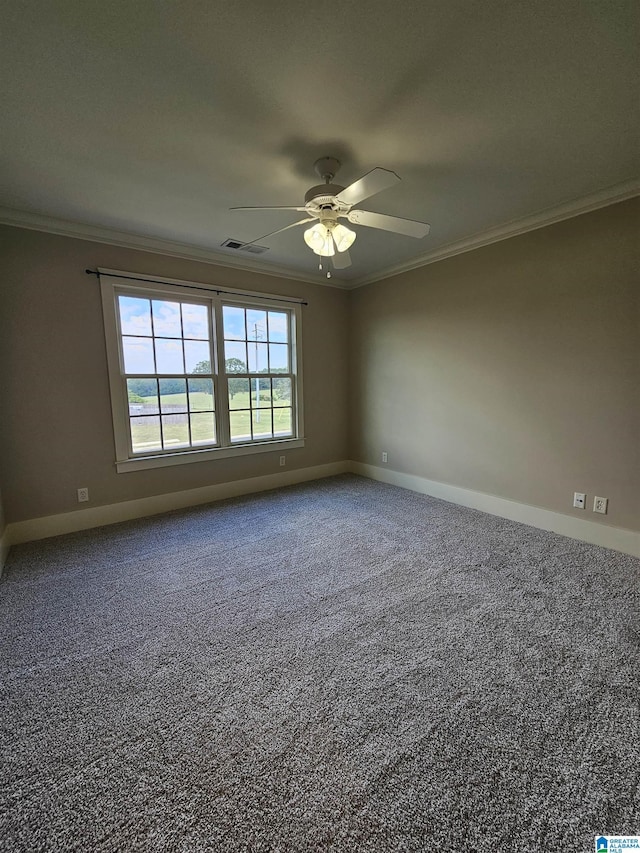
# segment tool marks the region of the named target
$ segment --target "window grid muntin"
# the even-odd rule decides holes
[[[258,441],[276,441],[296,437],[295,421],[294,414],[296,410],[294,373],[282,374],[231,373],[227,375],[227,380],[241,379],[249,381],[249,406],[241,408],[231,408],[231,400],[228,401],[228,413],[248,412],[249,420],[251,431],[251,442]],[[273,405],[273,379],[288,379],[290,384],[290,401],[288,405],[280,406]],[[255,437],[253,427],[253,412],[258,409],[262,412],[270,412],[271,424],[271,437],[260,436]],[[253,405],[252,390],[252,382],[255,378],[260,381],[268,379],[271,402],[270,406],[259,407],[259,400],[256,398],[256,406]],[[289,419],[291,431],[287,433],[280,432],[276,435],[275,426],[275,410],[289,412]],[[236,439],[232,444],[237,445],[248,442]]]
[[[162,451],[150,451],[148,455],[176,456],[209,449],[222,450],[294,439],[300,441],[302,414],[299,410],[297,362],[300,357],[295,348],[299,343],[296,332],[299,310],[281,304],[275,296],[264,296],[266,303],[258,308],[266,316],[266,337],[258,340],[266,345],[267,360],[266,373],[227,373],[225,361],[225,340],[244,344],[245,363],[248,367],[247,347],[252,342],[247,332],[247,312],[258,307],[241,297],[230,301],[220,296],[203,297],[201,301],[185,291],[178,295],[145,287],[139,288],[120,284],[115,286],[112,292],[115,297],[115,320],[121,377],[125,390],[124,400],[130,460],[145,458],[144,452],[133,452],[130,423],[134,417],[155,417],[151,414],[135,416],[129,413],[125,382],[129,379],[187,379],[187,420],[190,446],[164,448],[165,434],[158,388],[158,417],[161,433]],[[155,333],[152,314],[154,301],[174,302],[180,306],[181,336],[164,340],[181,341],[184,373],[124,373],[123,339],[127,337],[151,338],[154,367],[157,371],[155,340],[163,336]],[[259,407],[250,399],[248,409],[230,409],[227,382],[230,378],[270,380],[270,406],[260,407],[261,417],[268,411],[271,431],[269,436],[255,435],[253,412]],[[149,305],[151,317],[151,334],[128,335],[122,332],[118,302],[120,295],[146,301]],[[209,345],[211,372],[206,374],[186,373],[186,354],[184,344],[186,340],[206,341]],[[184,305],[205,307],[209,321],[208,338],[191,336],[185,337]],[[189,378],[210,379],[213,389],[213,408],[195,410],[191,408],[188,385]],[[226,339],[224,335],[223,309],[225,305],[243,310],[244,340]],[[194,445],[192,414],[209,414],[213,416],[214,439],[212,443]],[[231,441],[230,420],[232,411],[245,411],[250,418],[251,438],[240,441]],[[285,346],[289,370],[285,373],[271,373],[271,359],[270,342]],[[288,379],[291,391],[287,406],[273,406],[273,379]],[[284,316],[286,341],[271,333],[271,314]],[[288,411],[287,420],[288,432],[275,434],[275,409]]]
[[[260,441],[277,441],[283,438],[293,438],[296,434],[294,419],[295,405],[294,396],[295,378],[291,369],[293,360],[293,341],[292,326],[293,316],[290,310],[266,306],[259,309],[229,301],[222,300],[222,313],[223,339],[225,347],[225,372],[227,383],[234,379],[249,379],[249,392],[248,407],[243,408],[231,407],[231,400],[227,394],[227,405],[231,425],[231,412],[246,412],[249,418],[250,440],[235,439],[232,443],[237,444]],[[227,337],[224,319],[225,307],[243,310],[244,340],[237,337]],[[235,348],[242,343],[245,355],[244,364],[247,372],[226,371],[226,343],[231,343]],[[289,406],[273,406],[273,379],[284,378],[289,379],[291,394]],[[257,346],[259,342],[266,347],[267,366],[265,372],[251,371],[250,366],[249,344],[253,344]],[[252,388],[253,380],[269,380],[269,388],[270,406],[260,407],[258,396],[260,391],[256,391],[256,405],[253,404]],[[264,326],[265,338],[258,339],[256,322],[256,337],[251,340],[249,330],[249,313],[253,310],[264,314],[265,322]],[[273,372],[271,364],[271,345],[286,348],[287,372]],[[254,412],[259,410],[261,414],[268,411],[271,426],[270,435],[256,435],[254,424]],[[276,434],[275,425],[275,408],[289,411],[290,432]],[[271,315],[279,315],[285,316],[285,341],[272,338],[271,329]],[[256,368],[259,363],[256,356]]]
[[[135,458],[164,451],[175,452],[189,451],[194,448],[219,447],[216,400],[216,376],[212,374],[158,374],[154,376],[144,375],[124,374],[125,388],[127,392],[127,404],[128,412],[130,452]],[[144,414],[131,414],[128,398],[128,380],[156,381],[157,411]],[[133,420],[159,417],[161,447],[147,451],[133,450],[133,433],[131,427]],[[186,412],[171,412],[163,411],[160,383],[162,379],[172,381],[185,381],[185,400]],[[189,444],[178,447],[166,446],[163,417],[179,416],[186,415],[189,438]],[[194,380],[210,380],[212,384],[211,408],[203,409],[193,409],[189,389],[189,379]],[[214,426],[214,440],[206,443],[193,444],[192,414],[212,414]]]
[[[222,328],[226,354],[226,343],[237,345],[242,344],[245,356],[243,360],[248,373],[256,374],[260,372],[249,370],[249,344],[261,344],[266,347],[267,359],[267,368],[266,373],[258,375],[274,375],[271,367],[271,346],[282,347],[286,349],[287,359],[287,368],[283,373],[277,372],[276,375],[292,374],[293,343],[292,326],[292,312],[287,309],[274,310],[268,306],[263,309],[256,309],[232,302],[222,300]],[[244,338],[226,337],[224,323],[224,307],[243,310]],[[266,337],[262,339],[257,338],[257,331],[255,340],[249,336],[248,313],[252,310],[259,310],[266,315],[265,331]],[[280,314],[286,316],[286,340],[282,341],[271,337],[270,316]],[[230,375],[245,375],[240,371],[226,371],[226,356],[225,359],[225,371]]]
[[[212,333],[213,329],[212,316],[214,307],[206,302],[194,301],[163,294],[161,299],[151,294],[141,297],[136,293],[134,298],[144,299],[149,307],[151,334],[135,336],[151,340],[154,373],[126,373],[124,359],[124,341],[134,336],[124,334],[121,329],[122,321],[120,297],[134,294],[116,292],[118,327],[122,366],[122,375],[126,392],[128,427],[129,456],[137,458],[162,452],[172,453],[190,451],[195,448],[218,447],[217,409],[215,391],[216,381],[211,368],[214,361]],[[130,379],[154,379],[156,386],[156,396],[158,404],[157,416],[160,430],[160,446],[146,451],[134,450],[133,419],[154,418],[155,414],[150,412],[145,415],[131,415],[128,394],[128,383]],[[189,339],[208,343],[210,372],[206,374],[186,373],[187,363],[185,347],[184,305],[203,306],[207,313],[207,338],[196,338],[190,335]],[[194,445],[192,423],[192,413],[189,386],[189,377],[210,379],[212,383],[212,409],[200,409],[199,413],[208,412],[213,413],[214,429],[214,440]],[[156,344],[157,340],[173,342],[180,342],[183,372],[158,372],[158,362]],[[186,412],[164,412],[160,384],[161,379],[184,381]],[[162,303],[176,305],[178,309],[179,330],[180,336],[170,337],[159,328],[161,321],[160,312]],[[169,442],[168,427],[173,426],[164,418],[185,415],[188,441],[177,446]],[[182,426],[177,422],[175,426]]]
[[[126,368],[124,361],[125,342],[138,339],[151,341],[151,355],[153,363],[153,371],[129,371],[129,375],[138,375],[142,373],[148,376],[155,376],[162,375],[169,372],[158,369],[158,349],[157,342],[172,343],[180,342],[180,348],[183,370],[175,371],[169,375],[181,376],[186,374],[190,375],[187,369],[187,351],[185,343],[189,342],[207,344],[209,351],[209,361],[212,362],[212,341],[213,343],[211,316],[213,307],[204,302],[191,301],[170,296],[159,299],[149,296],[132,296],[118,291],[116,295],[118,308],[117,313],[123,373]],[[121,304],[120,297],[133,298],[148,304],[151,329],[150,333],[137,333],[123,332],[122,327],[120,309]],[[185,306],[202,307],[207,313],[207,327],[208,337],[197,337],[192,334],[186,334],[185,327],[184,310]],[[158,306],[163,303],[175,304],[178,309],[180,335],[172,335],[165,330],[157,328],[161,319],[158,315],[160,310]]]

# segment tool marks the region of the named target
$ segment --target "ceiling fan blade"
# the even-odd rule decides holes
[[[420,222],[382,214],[361,210],[352,210],[347,214],[347,218],[350,223],[381,229],[417,238],[423,238],[430,232],[430,225]]]
[[[248,210],[252,211],[265,210],[287,210],[305,212],[307,208],[303,207],[282,206],[268,207],[245,207],[233,207],[229,210]]]
[[[314,221],[316,217],[310,217],[298,221],[289,225],[271,232],[260,237],[252,241],[248,242],[242,244],[243,247],[259,242],[277,234],[306,223]]]
[[[330,257],[336,270],[340,269],[344,269],[351,266],[351,260],[350,255],[348,250],[344,250],[346,251],[340,252],[336,251],[334,255]]]
[[[351,205],[354,205],[367,198],[383,190],[392,186],[401,180],[397,174],[389,170],[379,168],[375,168],[341,191],[337,197],[338,201]]]

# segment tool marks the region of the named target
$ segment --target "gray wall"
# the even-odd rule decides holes
[[[158,276],[192,280],[307,299],[302,318],[306,446],[287,452],[287,470],[344,460],[347,456],[347,327],[347,293],[334,288],[314,285],[27,230],[0,227],[0,474],[7,523],[79,509],[75,489],[89,486],[91,507],[278,472],[279,451],[117,475],[114,465],[114,448],[100,295],[96,279],[85,275],[84,268],[100,266]]]
[[[640,530],[640,325],[636,238],[640,205],[635,199],[346,293],[339,290],[15,228],[0,227],[0,472],[7,523],[78,509],[76,487],[89,486],[93,506],[278,472],[278,452],[125,474],[116,474],[100,300],[96,281],[83,273],[96,265],[300,297],[310,300],[303,313],[306,447],[287,453],[287,468],[300,468],[347,459],[379,464],[381,450],[388,451],[390,468],[604,523]],[[610,497],[609,516],[571,510],[571,495],[576,490]]]
[[[376,283],[353,291],[350,308],[351,369],[350,458],[379,466],[382,450],[389,452],[388,468],[605,523],[640,530],[640,320],[637,242],[639,203],[634,199]],[[594,494],[610,498],[608,516],[595,515],[591,510]],[[589,494],[587,511],[572,510],[573,491]]]

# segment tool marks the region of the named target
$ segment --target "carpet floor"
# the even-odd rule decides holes
[[[508,853],[592,852],[595,835],[639,833],[639,560],[353,475],[348,475],[14,547],[0,585],[2,700],[0,716],[0,850],[15,853],[89,851],[100,853],[232,851]]]

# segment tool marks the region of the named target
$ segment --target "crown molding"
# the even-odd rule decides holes
[[[80,222],[67,220],[22,210],[0,207],[0,224],[11,226],[148,252],[230,268],[308,283],[343,289],[345,283],[335,279],[323,280],[315,274],[294,271],[285,267],[271,264],[267,265],[251,258],[237,258],[203,247],[154,237],[150,237]]]
[[[640,180],[635,179],[551,208],[545,209],[522,219],[514,220],[438,248],[409,260],[360,278],[345,280],[333,277],[329,281],[314,274],[293,271],[287,267],[269,264],[253,259],[232,257],[208,248],[108,228],[44,215],[22,210],[0,207],[0,224],[12,226],[149,252],[307,283],[345,290],[350,290],[366,285],[513,237],[626,200],[640,195]]]
[[[432,251],[346,284],[348,289],[353,289],[446,259],[479,248],[563,221],[640,195],[640,180],[634,180],[615,185],[588,196],[577,199],[552,208],[545,209],[525,218],[513,220],[496,227],[446,245]]]

